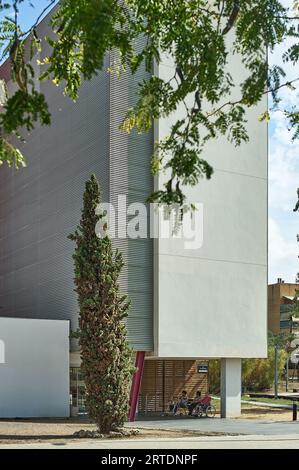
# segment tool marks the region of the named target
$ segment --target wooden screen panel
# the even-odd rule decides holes
[[[203,396],[208,390],[208,373],[197,373],[197,365],[204,361],[182,360],[146,360],[144,370],[139,401],[138,409],[140,413],[153,412],[162,412],[168,409],[168,405],[172,397],[176,398],[181,394],[182,390],[186,390],[190,398],[194,397],[197,390],[200,390]]]

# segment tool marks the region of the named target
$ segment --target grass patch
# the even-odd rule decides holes
[[[278,404],[287,405],[291,405],[293,404],[293,400],[281,398],[276,399],[274,398],[268,397],[270,398],[260,397],[250,397],[246,395],[244,395],[243,397],[242,395],[242,400],[264,403],[273,404],[280,405]]]

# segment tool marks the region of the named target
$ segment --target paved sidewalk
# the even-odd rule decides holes
[[[174,419],[164,418],[152,420],[138,420],[134,423],[128,423],[128,426],[139,428],[177,430],[184,430],[204,432],[211,432],[227,434],[260,435],[266,435],[270,436],[277,435],[293,435],[299,438],[299,421],[281,421],[277,422],[273,421],[263,421],[251,419],[221,419],[216,417],[214,418],[202,418],[196,419],[192,418],[188,419]]]
[[[54,443],[40,443],[22,444],[0,445],[0,449],[81,449],[108,450],[119,449],[161,449],[165,450],[192,449],[284,449],[299,449],[299,435],[295,439],[294,436],[283,435],[283,436],[209,436],[178,438],[146,439],[138,440],[80,440],[56,444]]]

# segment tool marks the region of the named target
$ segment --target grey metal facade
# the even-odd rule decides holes
[[[77,328],[78,312],[77,301],[73,283],[73,244],[67,237],[79,222],[85,181],[95,172],[100,183],[104,201],[116,201],[118,193],[127,195],[129,202],[144,201],[152,189],[152,179],[150,173],[150,159],[153,142],[153,134],[125,136],[118,129],[119,121],[128,105],[134,103],[137,83],[142,76],[132,77],[128,75],[119,80],[103,71],[92,80],[83,84],[78,101],[74,103],[62,95],[61,90],[50,83],[41,83],[41,89],[50,105],[52,120],[51,127],[37,127],[26,139],[22,149],[27,161],[27,167],[20,170],[9,169],[5,164],[0,169],[0,316],[31,318],[70,319],[73,330]],[[121,277],[121,288],[130,295],[132,306],[128,320],[129,339],[135,350],[153,350],[152,263],[152,244],[150,240],[127,240],[115,240],[115,245],[123,251],[126,265]],[[46,33],[46,26],[43,22],[38,28],[45,28]],[[105,68],[111,59],[107,57]]]

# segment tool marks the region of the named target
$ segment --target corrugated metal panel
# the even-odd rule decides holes
[[[79,99],[75,104],[61,94],[61,90],[49,83],[41,83],[41,90],[46,96],[52,115],[52,126],[43,128],[39,126],[27,137],[27,143],[21,147],[28,161],[27,168],[17,171],[1,166],[0,174],[0,316],[7,316],[58,319],[70,319],[73,329],[77,328],[78,310],[76,296],[74,292],[72,255],[74,246],[66,237],[79,223],[84,184],[92,172],[96,174],[101,185],[103,200],[112,202],[116,205],[118,194],[127,195],[129,203],[138,201],[143,202],[153,188],[150,173],[150,156],[152,149],[152,135],[140,136],[134,134],[130,137],[119,131],[118,127],[128,107],[133,104],[138,81],[146,75],[143,70],[135,78],[126,73],[121,80],[104,72],[82,86]],[[153,320],[152,303],[152,244],[150,240],[116,239],[113,244],[123,252],[126,265],[120,277],[121,288],[132,298],[132,307],[128,320],[129,340],[135,349],[149,351],[153,349],[152,325]],[[104,70],[115,57],[111,54],[106,60]],[[48,33],[47,27],[42,25],[41,37]],[[49,54],[46,45],[42,54]]]
[[[79,100],[75,103],[62,95],[61,90],[49,83],[41,83],[41,91],[45,94],[52,113],[52,126],[43,128],[39,126],[27,137],[27,143],[21,147],[28,161],[27,168],[17,171],[1,166],[0,171],[0,236],[1,240],[0,261],[0,316],[6,316],[61,319],[70,319],[74,330],[77,326],[77,316],[78,310],[73,281],[73,243],[67,239],[67,235],[74,230],[79,221],[85,182],[93,172],[99,179],[104,198],[108,199],[109,175],[109,87],[109,77],[103,73],[81,87]]]
[[[149,219],[147,218],[148,239],[129,240],[129,294],[131,298],[140,299],[136,306],[133,305],[130,321],[130,328],[140,329],[139,335],[139,343],[141,343],[141,337],[146,344],[145,350],[153,350],[153,243],[149,236]],[[133,202],[139,202],[144,203],[153,190],[153,179],[151,173],[150,163],[153,150],[153,132],[139,135],[134,130],[130,136],[129,145],[129,204]],[[136,103],[137,99],[136,91],[139,83],[149,76],[144,67],[141,67],[131,79],[130,86],[130,107]],[[144,46],[145,39],[141,37],[136,47],[139,52]],[[147,207],[148,214],[149,216],[149,207]],[[144,221],[140,216],[140,221]],[[140,344],[138,348],[142,349]]]
[[[120,213],[118,205],[119,196],[127,197],[128,191],[128,135],[120,131],[119,127],[123,117],[128,107],[128,73],[123,73],[120,79],[113,72],[109,75],[110,81],[110,156],[109,201],[113,206],[115,210],[115,224],[117,228],[120,223],[125,226],[126,222],[126,213]],[[120,287],[124,293],[128,293],[128,242],[127,238],[118,238],[117,234],[113,241],[113,245],[114,249],[119,249],[122,253],[125,264],[119,280]],[[113,51],[109,55],[110,67],[114,67],[117,60],[117,53]]]
[[[152,151],[153,139],[152,133],[145,135],[138,135],[134,131],[129,137],[118,129],[128,108],[134,105],[136,101],[136,91],[139,82],[146,77],[145,69],[140,69],[139,73],[133,76],[124,72],[119,80],[114,73],[110,76],[110,136],[111,140],[110,147],[110,201],[117,205],[117,195],[126,195],[128,205],[135,202],[145,202],[147,197],[152,191],[152,179],[150,169],[150,159]],[[116,239],[113,244],[122,251],[126,264],[120,285],[128,294],[132,302],[132,305],[127,322],[129,339],[135,350],[153,351],[153,285],[152,276],[153,254],[152,241],[148,238],[135,240],[129,239]],[[116,53],[111,53],[110,64],[115,64],[117,60]],[[127,219],[124,213],[122,219]]]

